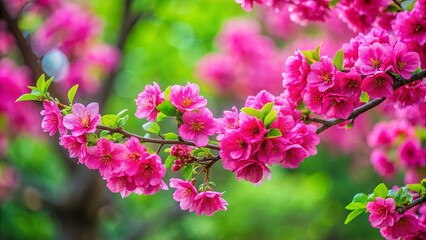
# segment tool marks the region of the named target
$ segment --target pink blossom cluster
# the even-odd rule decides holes
[[[248,95],[252,95],[257,93],[263,89],[267,89],[275,94],[279,94],[280,84],[280,65],[281,65],[279,52],[273,41],[269,38],[261,34],[260,26],[256,22],[245,20],[228,21],[216,39],[219,50],[218,52],[206,56],[201,59],[197,67],[197,72],[200,78],[211,84],[222,95],[229,95],[233,97],[244,98]]]
[[[221,133],[218,137],[221,149],[220,154],[223,163],[223,167],[236,173],[237,179],[243,179],[252,183],[260,185],[265,177],[269,181],[271,173],[268,167],[275,164],[279,164],[283,167],[288,168],[297,168],[304,159],[312,155],[316,154],[316,146],[319,142],[319,137],[315,134],[316,126],[303,123],[300,119],[300,112],[295,109],[295,105],[293,105],[282,96],[275,97],[270,93],[262,90],[259,94],[247,98],[245,107],[260,111],[265,104],[274,103],[273,112],[270,114],[276,114],[276,119],[266,125],[264,121],[243,111],[239,113],[235,107],[230,111],[224,111],[223,116],[220,120]],[[278,132],[278,134],[270,134],[273,132]]]
[[[384,238],[389,240],[400,239],[415,239],[425,233],[426,229],[425,222],[420,220],[425,218],[425,213],[420,212],[420,216],[416,215],[411,212],[406,212],[400,215],[396,210],[396,206],[395,202],[393,198],[385,198],[378,197],[373,201],[369,202],[367,205],[367,210],[370,214],[369,216],[369,220],[373,228],[379,228],[381,233]]]
[[[421,141],[416,135],[414,126],[405,121],[393,121],[391,122],[381,122],[375,125],[373,129],[368,136],[368,143],[373,149],[370,159],[375,170],[383,177],[389,179],[393,177],[397,170],[398,166],[406,170],[407,170],[406,179],[406,183],[413,183],[421,180],[421,171],[426,168],[426,150],[425,146],[422,146]],[[396,158],[391,158],[389,154],[395,147],[397,150]]]
[[[25,0],[21,1],[6,1],[7,6],[23,16],[24,18],[29,16],[42,22],[35,30],[31,28],[27,30],[31,34],[30,41],[33,52],[46,64],[42,64],[45,72],[55,77],[55,80],[64,85],[64,88],[69,88],[76,84],[80,84],[80,89],[92,94],[97,92],[101,84],[100,80],[104,78],[116,68],[119,60],[119,53],[117,49],[100,41],[102,26],[100,20],[91,13],[79,5],[67,2],[63,0],[40,0],[32,1]],[[7,43],[0,32],[0,52],[1,54],[2,44],[11,43],[9,40]],[[59,53],[53,56],[52,52]]]
[[[188,164],[192,163],[194,160],[191,156],[191,151],[194,149],[190,146],[189,146],[181,144],[176,144],[172,146],[170,151],[170,155],[175,157],[177,158],[174,162],[172,167],[172,171],[178,171],[183,167]]]
[[[174,178],[170,178],[170,187],[176,188],[176,189],[173,195],[174,200],[180,202],[180,206],[182,210],[188,210],[191,212],[196,211],[194,212],[198,215],[204,214],[208,216],[212,216],[216,211],[221,210],[226,211],[228,203],[222,197],[222,193],[211,191],[206,191],[198,192],[194,186],[192,182],[184,181],[180,179]]]
[[[252,9],[255,2],[260,5],[264,5],[274,10],[275,11],[279,11],[287,9],[290,14],[290,18],[295,22],[305,25],[309,21],[324,21],[329,14],[329,4],[327,0],[234,0],[241,5],[245,11],[249,11]]]

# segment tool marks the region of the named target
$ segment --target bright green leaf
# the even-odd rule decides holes
[[[320,55],[321,47],[322,43],[320,43],[317,47],[314,52],[313,59],[316,61],[320,61]]]
[[[79,85],[77,84],[75,85],[70,89],[69,90],[67,96],[68,94],[68,100],[70,104],[72,104],[76,93],[78,89]]]
[[[128,111],[128,109],[125,109],[121,111],[117,114],[117,117],[119,117]]]
[[[188,165],[184,167],[183,170],[183,178],[186,180],[188,180],[192,177],[193,165]]]
[[[408,11],[412,11],[414,7],[416,0],[404,0],[406,1],[402,1],[401,4],[402,8]]]
[[[329,6],[330,8],[335,6],[336,4],[340,2],[340,0],[332,0],[329,2]]]
[[[36,83],[36,86],[39,91],[40,89],[40,93],[43,89],[45,84],[45,76],[43,73],[38,79]]]
[[[164,96],[166,100],[169,100],[169,95],[171,90],[171,86],[169,86],[165,89],[164,94]]]
[[[15,102],[30,101],[39,101],[39,98],[36,96],[32,94],[28,93],[26,94],[25,94],[19,97]]]
[[[278,118],[277,113],[278,115],[278,110],[274,110],[276,111],[270,111],[272,112],[268,113],[264,119],[264,123],[267,129],[268,128],[269,128],[272,123]]]
[[[374,190],[373,192],[375,197],[379,197],[386,198],[388,194],[388,190],[385,184],[384,183],[380,183]]]
[[[156,120],[156,122],[159,122],[163,120],[168,116],[164,114],[160,112],[161,113],[158,113]]]
[[[314,56],[315,52],[312,50],[303,50],[305,51],[301,51],[301,53],[305,58],[308,63],[309,64],[313,64],[311,63],[315,62]]]
[[[117,116],[113,114],[109,114],[101,116],[101,125],[103,125],[109,127],[116,128],[117,126]]]
[[[148,122],[146,123],[142,126],[144,130],[145,129],[148,132],[156,134],[160,134],[160,132],[161,130],[159,125],[155,122]]]
[[[355,210],[350,213],[349,214],[346,219],[344,223],[344,224],[348,224],[350,222],[359,215],[365,211],[362,209],[357,209],[359,210]]]
[[[344,54],[343,49],[341,49],[334,55],[336,56],[334,56],[332,61],[334,66],[341,71],[345,70],[344,69],[343,62],[344,58]]]
[[[359,101],[360,99],[360,102],[364,103],[368,103],[370,99],[369,95],[365,92],[362,92]]]
[[[345,209],[350,210],[364,209],[366,208],[366,204],[365,203],[357,202],[352,202],[348,204],[345,208]]]
[[[352,120],[351,122],[345,125],[345,130],[349,130],[350,129],[354,126],[354,122]]]
[[[368,196],[364,193],[358,193],[353,197],[353,201],[351,202],[358,202],[366,204],[368,201]]]
[[[110,136],[110,132],[106,130],[104,130],[100,133],[99,137],[102,138],[106,138],[109,134]]]
[[[270,113],[273,109],[274,105],[274,102],[270,102],[266,103],[262,108],[261,111],[263,115],[264,116],[265,116]]]
[[[253,116],[261,120],[262,122],[263,118],[262,120],[263,116],[263,113],[259,110],[254,108],[248,107],[244,107],[240,110],[245,113],[246,113],[251,116]]]
[[[160,104],[158,105],[156,109],[162,113],[168,116],[177,116],[177,110],[175,106],[169,101],[171,100],[165,100]]]
[[[42,91],[45,95],[48,91],[48,89],[53,81],[53,77],[52,77],[46,81],[44,86],[42,90]]]
[[[124,126],[128,119],[129,119],[129,115],[128,115],[118,118],[117,122],[117,126],[121,126],[120,127]]]
[[[172,167],[174,162],[177,158],[174,156],[170,155],[166,158],[165,163],[165,167],[169,169]]]
[[[282,134],[279,129],[275,128],[273,128],[269,129],[269,130],[266,137],[269,138],[273,138],[282,136]]]
[[[423,186],[420,184],[409,184],[406,186],[409,190],[419,193],[423,191],[424,191]]]
[[[171,132],[163,134],[163,136],[165,139],[166,140],[178,140],[178,135],[174,133]]]

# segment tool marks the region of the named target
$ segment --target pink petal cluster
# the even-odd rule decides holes
[[[413,237],[413,239],[422,239],[422,236],[420,232],[418,233],[420,229],[420,225],[417,216],[412,213],[404,213],[404,214],[398,217],[398,221],[397,219],[392,226],[386,226],[380,229],[380,231],[383,237],[388,240],[401,239],[401,238],[406,239],[411,239],[408,237]],[[423,233],[425,232],[423,229]],[[421,238],[416,238],[419,237]]]
[[[395,175],[396,171],[396,167],[394,163],[390,161],[390,160],[387,156],[383,151],[379,149],[376,149],[372,151],[370,158],[370,160],[376,172],[378,172],[380,176],[381,176],[387,179],[390,179]]]
[[[388,226],[392,227],[398,219],[398,214],[395,210],[395,203],[393,198],[387,198],[385,199],[380,197],[376,197],[375,201],[369,202],[368,202],[367,206],[367,210],[370,214],[369,219],[370,222],[373,227],[378,228],[388,227]]]
[[[172,171],[177,171],[179,170],[186,165],[193,162],[194,160],[191,156],[191,151],[194,149],[188,145],[176,144],[171,147],[170,155],[175,157],[177,158],[174,162],[172,166]]]
[[[182,210],[189,210],[190,212],[194,211],[198,215],[204,214],[207,216],[212,216],[216,212],[220,210],[226,211],[228,203],[222,198],[222,193],[211,191],[198,192],[192,183],[190,182],[175,178],[170,178],[170,187],[176,188],[173,197],[175,201],[180,202],[180,206]]]
[[[83,104],[77,103],[73,105],[72,114],[69,114],[64,117],[63,122],[64,126],[71,131],[71,136],[78,136],[83,135],[87,133],[91,133],[96,131],[96,126],[100,123],[100,119],[99,108],[98,103],[89,103],[86,108]]]
[[[183,112],[188,111],[192,111],[203,108],[207,105],[207,100],[203,97],[199,95],[199,88],[197,84],[187,83],[186,86],[175,85],[171,86],[169,98],[171,102],[178,110]]]
[[[316,150],[315,146],[319,143],[319,139],[315,133],[316,127],[312,125],[306,125],[300,120],[300,116],[294,106],[284,98],[276,97],[265,91],[261,91],[258,95],[248,97],[246,102],[245,107],[261,110],[263,106],[271,101],[274,103],[274,109],[277,113],[277,118],[268,126],[258,118],[250,115],[245,112],[240,112],[238,116],[232,111],[232,117],[229,116],[231,112],[226,112],[223,119],[218,119],[222,124],[220,141],[220,154],[223,163],[223,167],[236,173],[237,180],[243,179],[257,185],[262,183],[263,178],[270,179],[271,172],[268,167],[274,164],[279,164],[287,168],[297,168],[304,158],[316,154]],[[280,132],[281,136],[268,136],[268,132],[272,130]],[[238,125],[234,124],[238,121]]]
[[[49,136],[53,136],[58,130],[60,135],[63,135],[67,133],[67,130],[63,124],[63,118],[61,112],[58,107],[56,103],[52,101],[48,101],[43,103],[44,108],[45,109],[40,112],[40,114],[45,117],[43,118],[41,126],[44,131],[45,132],[49,132]]]
[[[138,98],[136,99],[136,103],[137,109],[135,115],[139,118],[147,118],[148,121],[154,121],[156,118],[159,112],[156,108],[160,103],[164,101],[164,95],[161,91],[160,87],[159,86],[155,81],[152,85],[146,85],[144,91],[138,94]]]
[[[197,111],[193,111],[185,112],[182,117],[183,124],[179,128],[179,134],[183,139],[188,141],[193,140],[196,146],[206,146],[209,140],[209,136],[214,135],[217,131],[217,125],[213,115],[210,110],[206,108],[203,108]]]

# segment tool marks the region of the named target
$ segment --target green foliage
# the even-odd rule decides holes
[[[72,104],[73,104],[74,99],[78,89],[79,85],[77,84],[75,85],[71,88],[69,90],[67,94],[69,103]]]
[[[345,224],[347,224],[351,222],[351,221],[362,213],[366,211],[362,209],[358,209],[356,210],[355,210],[349,213],[344,223]]]
[[[45,75],[43,73],[39,78],[36,83],[36,86],[28,86],[29,89],[30,87],[31,93],[24,94],[18,98],[15,102],[26,101],[41,101],[48,98],[48,89],[50,86],[53,80],[53,78],[51,78],[46,81],[45,79]]]
[[[156,109],[162,113],[167,116],[177,116],[177,110],[175,106],[169,101],[171,100],[165,100],[160,104],[158,105]]]
[[[339,0],[332,0],[329,2],[329,6],[330,8],[333,7],[341,1]]]
[[[370,101],[370,97],[369,96],[366,92],[362,92],[360,98],[360,102],[364,103],[368,103]]]
[[[101,116],[101,125],[108,126],[106,127],[116,128],[118,126],[117,123],[118,118],[117,117],[115,114],[109,114]]]
[[[269,129],[266,137],[269,138],[274,138],[282,136],[282,134],[279,129],[275,128],[270,128],[272,129]]]
[[[340,49],[334,56],[332,62],[335,67],[341,71],[345,70],[344,69],[343,62],[344,58],[344,54],[343,49]]]
[[[320,61],[320,57],[321,43],[320,46],[319,44],[315,50],[307,50],[301,51],[302,54],[305,58],[309,64]]]
[[[178,135],[172,132],[167,133],[163,134],[164,139],[167,140],[178,140]]]
[[[388,194],[388,189],[384,183],[380,183],[374,190],[373,193],[375,198],[376,197],[386,198]]]
[[[144,130],[145,129],[148,132],[153,133],[159,135],[161,130],[160,126],[155,122],[148,122],[146,123],[142,126]]]
[[[171,168],[174,162],[177,158],[175,156],[169,155],[166,159],[164,165],[165,163],[165,167],[169,169]]]
[[[193,169],[193,165],[192,164],[188,164],[190,165],[186,165],[183,169],[182,171],[183,177],[183,179],[188,180],[192,178]]]

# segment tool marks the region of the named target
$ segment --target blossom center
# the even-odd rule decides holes
[[[198,121],[190,121],[190,125],[191,125],[190,129],[194,131],[200,131],[204,129],[204,122]]]
[[[375,59],[371,58],[371,60],[370,60],[372,64],[373,67],[375,68],[379,68],[380,67],[382,63],[379,59]]]
[[[108,154],[104,154],[101,160],[104,164],[109,164],[112,157],[112,156],[109,152]]]
[[[128,154],[128,158],[133,161],[138,161],[138,160],[140,156],[140,154],[138,153],[130,153],[132,154]]]
[[[376,86],[380,87],[384,85],[385,79],[381,77],[377,77],[375,80],[375,82]]]
[[[144,175],[147,176],[151,176],[154,171],[155,170],[151,167],[153,166],[147,165],[144,167],[145,172],[144,170]]]
[[[356,81],[349,81],[348,86],[350,88],[357,88],[358,86],[358,82]]]
[[[90,122],[88,118],[82,118],[81,121],[81,125],[85,128],[90,128]]]
[[[192,100],[186,97],[182,102],[182,106],[185,107],[187,107],[192,104]]]
[[[403,69],[401,68],[404,68],[406,64],[405,62],[398,61],[397,66],[398,69],[401,70]]]
[[[331,80],[331,74],[327,72],[323,74],[322,75],[322,76],[324,83],[328,84]]]

